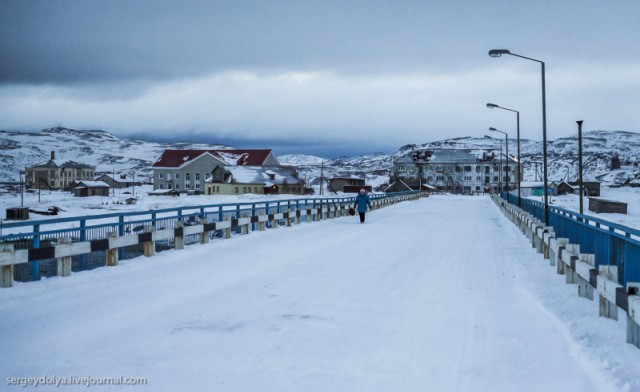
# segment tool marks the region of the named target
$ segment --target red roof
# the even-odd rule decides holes
[[[165,150],[158,160],[153,165],[153,167],[179,167],[203,154],[208,153],[227,164],[234,165],[252,165],[256,166],[263,165],[273,150],[268,149],[260,150],[244,150],[230,149],[228,150]]]

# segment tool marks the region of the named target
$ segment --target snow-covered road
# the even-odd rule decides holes
[[[93,387],[89,390],[221,391],[640,391],[640,350],[624,343],[624,323],[598,318],[596,304],[577,297],[575,287],[566,284],[487,197],[436,196],[413,202],[406,202],[367,214],[367,222],[362,226],[354,216],[216,240],[207,245],[121,262],[121,266],[78,273],[69,278],[54,278],[0,290],[0,336],[2,390],[22,390],[6,384],[8,377],[44,376],[146,377],[148,386]]]

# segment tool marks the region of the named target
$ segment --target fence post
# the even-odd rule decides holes
[[[203,227],[203,231],[200,235],[200,244],[204,244],[209,243],[209,232],[204,230],[204,227],[208,224],[208,220],[207,218],[203,218],[201,222],[201,223]]]
[[[185,249],[184,248],[184,222],[180,220],[180,221],[175,222],[174,231],[174,249],[179,250]]]
[[[241,234],[245,235],[249,234],[250,231],[249,228],[251,224],[251,221],[249,220],[250,221],[246,224],[241,226],[240,229]],[[242,218],[247,218],[250,216],[246,213],[242,213]]]
[[[640,291],[640,282],[628,282],[627,285],[628,300],[627,323],[627,342],[639,348],[640,348],[640,326],[638,323],[638,319],[640,319],[640,298],[638,295]]]
[[[144,256],[149,257],[153,256],[155,252],[155,243],[153,240],[153,233],[156,229],[152,226],[145,226],[145,229],[143,234],[142,234],[148,241],[143,241]]]
[[[57,259],[57,275],[62,277],[66,277],[70,276],[71,272],[72,258],[71,256],[65,256]],[[71,238],[62,238],[59,240],[59,244],[64,245],[69,245],[73,242]]]
[[[260,218],[257,225],[258,227],[258,231],[264,231],[265,229],[265,221],[264,221],[261,219]],[[261,217],[265,215],[265,212],[261,211],[259,213],[259,217]]]
[[[231,218],[229,217],[225,217],[224,220],[229,222],[229,227],[224,229],[223,232],[224,232],[223,237],[225,239],[230,239],[231,237]]]
[[[291,214],[291,210],[288,206],[286,213],[285,211],[286,217],[286,225],[287,227],[291,227],[292,225],[292,220],[290,214]]]
[[[110,248],[106,250],[106,265],[109,266],[115,266],[117,265],[119,260],[119,256],[118,247],[113,248],[113,250],[110,246]],[[109,240],[114,239],[114,240],[118,238],[118,233],[116,232],[108,232],[107,236]]]
[[[14,266],[12,265],[5,265],[1,266],[0,275],[0,287],[5,288],[12,287],[13,281],[14,270]],[[13,244],[3,244],[2,247],[2,253],[14,253],[15,249]]]
[[[40,261],[35,259],[32,263],[32,280],[35,281],[40,280]],[[40,225],[35,223],[33,234],[33,248],[36,249],[40,247]]]
[[[118,235],[121,237],[125,235],[125,231],[124,214],[119,217],[118,231]],[[120,259],[124,259],[125,257],[125,251],[124,247],[119,247],[118,250],[118,258]],[[152,224],[155,228],[156,225],[155,218],[155,213],[153,213],[152,216]]]

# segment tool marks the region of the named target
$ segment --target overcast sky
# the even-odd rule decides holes
[[[121,136],[135,136],[148,139],[167,138],[225,143],[236,147],[275,148],[276,153],[309,153],[329,157],[377,152],[394,152],[403,145],[463,136],[483,137],[491,126],[508,132],[515,138],[515,113],[486,108],[487,101],[521,111],[521,137],[542,140],[540,63],[509,56],[491,58],[486,53],[496,47],[546,62],[548,139],[578,134],[575,120],[584,120],[584,130],[601,129],[640,132],[640,3],[636,0],[568,0],[370,1],[327,0],[309,1],[231,0],[227,1],[97,0],[0,0],[0,130],[38,130],[58,125],[78,129],[103,129]]]

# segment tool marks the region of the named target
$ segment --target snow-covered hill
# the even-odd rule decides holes
[[[71,160],[96,166],[96,171],[120,174],[135,174],[139,178],[150,177],[151,166],[165,149],[217,149],[232,148],[221,144],[177,143],[162,143],[122,138],[105,131],[96,130],[84,131],[61,128],[53,128],[35,132],[20,132],[0,131],[0,181],[18,181],[20,170],[49,159],[51,151],[55,151],[56,158],[61,161]],[[412,153],[415,149],[434,148],[489,148],[498,149],[503,138],[486,136],[481,138],[460,137],[421,144],[413,144],[400,147],[395,154],[389,155],[381,153],[361,156],[330,159],[304,154],[277,156],[282,163],[298,166],[301,177],[310,185],[319,185],[321,173],[326,178],[340,176],[365,178],[367,182],[375,187],[387,182],[394,160]],[[583,163],[585,180],[597,179],[606,183],[620,183],[637,175],[637,161],[640,150],[640,134],[622,131],[590,131],[583,134]],[[578,142],[577,137],[549,140],[548,145],[549,180],[575,179],[578,168]],[[542,142],[523,139],[521,143],[521,156],[525,169],[524,180],[535,180],[542,175]],[[517,156],[516,139],[512,137],[509,141],[509,154]],[[621,165],[620,169],[610,170],[613,156],[618,156]]]
[[[583,133],[583,177],[585,181],[598,180],[608,183],[622,183],[628,178],[632,178],[637,175],[638,158],[640,157],[640,134],[622,131],[590,131]],[[578,135],[574,137],[549,140],[547,145],[548,175],[550,180],[576,180],[578,171]],[[420,145],[407,145],[400,148],[398,152],[394,155],[394,159],[407,155],[417,149],[430,148],[490,148],[499,149],[501,142],[504,150],[504,137],[485,137],[481,138],[463,137],[427,143]],[[535,180],[541,178],[542,174],[543,153],[542,142],[522,139],[520,143],[521,157],[524,167],[524,180]],[[515,138],[509,138],[509,153],[512,157],[517,155],[517,142]],[[621,165],[620,169],[611,170],[611,162],[614,155],[619,158]]]
[[[151,166],[165,149],[222,149],[230,147],[216,144],[174,143],[160,143],[122,138],[105,131],[97,130],[75,130],[64,128],[52,128],[36,132],[20,132],[0,131],[0,181],[19,181],[19,172],[28,167],[46,161],[50,158],[51,152],[55,152],[56,160],[63,162],[69,160],[96,166],[96,171],[120,174],[135,174],[137,178],[151,177]]]

